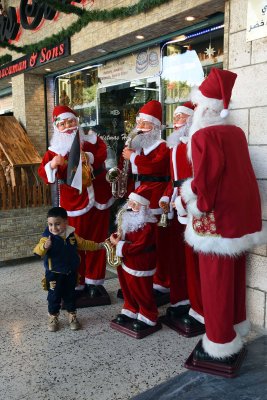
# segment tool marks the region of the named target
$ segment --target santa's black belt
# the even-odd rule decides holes
[[[137,181],[144,182],[169,182],[170,180],[170,176],[156,176],[146,175],[136,174],[132,174],[133,179],[136,183]]]
[[[142,253],[146,253],[151,252],[156,250],[156,246],[154,245],[150,245],[152,246],[147,246],[147,247],[143,249]]]
[[[180,187],[188,178],[185,179],[175,180],[172,181],[172,186],[175,187]]]
[[[104,167],[99,167],[101,168],[95,169],[93,171],[94,178],[95,177],[99,175],[106,170],[105,169]]]

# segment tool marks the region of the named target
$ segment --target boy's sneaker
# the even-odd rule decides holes
[[[59,316],[58,314],[54,315],[49,314],[48,319],[48,331],[52,332],[56,332],[59,328],[59,323],[58,316]]]
[[[77,318],[77,316],[75,312],[71,312],[73,313],[69,313],[69,325],[71,330],[79,330],[81,328],[81,324],[79,322]]]

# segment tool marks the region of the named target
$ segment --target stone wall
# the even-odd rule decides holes
[[[37,208],[31,208],[11,210],[4,211],[0,211],[0,218],[1,222],[0,227],[0,262],[33,256],[33,248],[38,242],[46,226],[47,222],[46,216],[47,212],[50,207],[39,207]]]
[[[227,13],[225,20],[227,24],[225,30],[228,34],[226,39],[228,47],[228,56],[227,63],[224,67],[238,74],[233,93],[231,108],[232,122],[241,127],[246,132],[251,157],[261,193],[263,214],[263,220],[267,221],[267,103],[267,82],[265,78],[267,67],[267,38],[258,39],[251,42],[246,42],[247,3],[242,0],[231,0],[225,4]],[[247,298],[248,316],[252,323],[263,328],[267,328],[267,246],[263,246],[255,249],[248,257],[247,274]]]

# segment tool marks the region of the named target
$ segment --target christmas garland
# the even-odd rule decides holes
[[[5,54],[7,55],[0,56],[0,66],[10,62],[11,60],[12,62],[12,56],[9,54]]]
[[[63,28],[60,32],[42,40],[37,43],[23,46],[16,46],[7,42],[0,43],[0,47],[5,48],[20,53],[29,54],[40,51],[43,47],[51,47],[61,42],[79,32],[91,22],[98,21],[104,22],[116,19],[123,19],[135,15],[149,11],[163,4],[170,2],[172,0],[140,0],[134,5],[126,7],[119,7],[109,10],[88,10],[68,4],[63,4],[57,0],[47,0],[44,2],[58,11],[70,14],[73,13],[79,16],[79,19],[73,23],[66,29]],[[37,3],[43,3],[45,0],[37,0]]]

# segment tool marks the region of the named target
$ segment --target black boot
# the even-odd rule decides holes
[[[175,318],[179,318],[183,316],[189,312],[190,306],[189,304],[185,305],[181,305],[174,307],[168,307],[166,313],[167,317],[175,319]]]
[[[151,325],[146,324],[145,322],[138,320],[137,320],[133,322],[132,329],[137,332],[139,332],[152,327],[151,326]]]
[[[135,319],[128,316],[124,314],[118,314],[116,318],[115,322],[121,325],[125,325],[126,323],[134,321]]]
[[[87,290],[90,298],[94,298],[102,296],[101,295],[101,293],[97,285],[89,284],[87,286]]]
[[[231,365],[235,363],[239,353],[229,356],[222,358],[218,358],[211,356],[204,350],[202,345],[202,341],[200,341],[196,347],[193,354],[193,359],[197,361],[210,362],[212,362],[218,364],[224,364]]]

